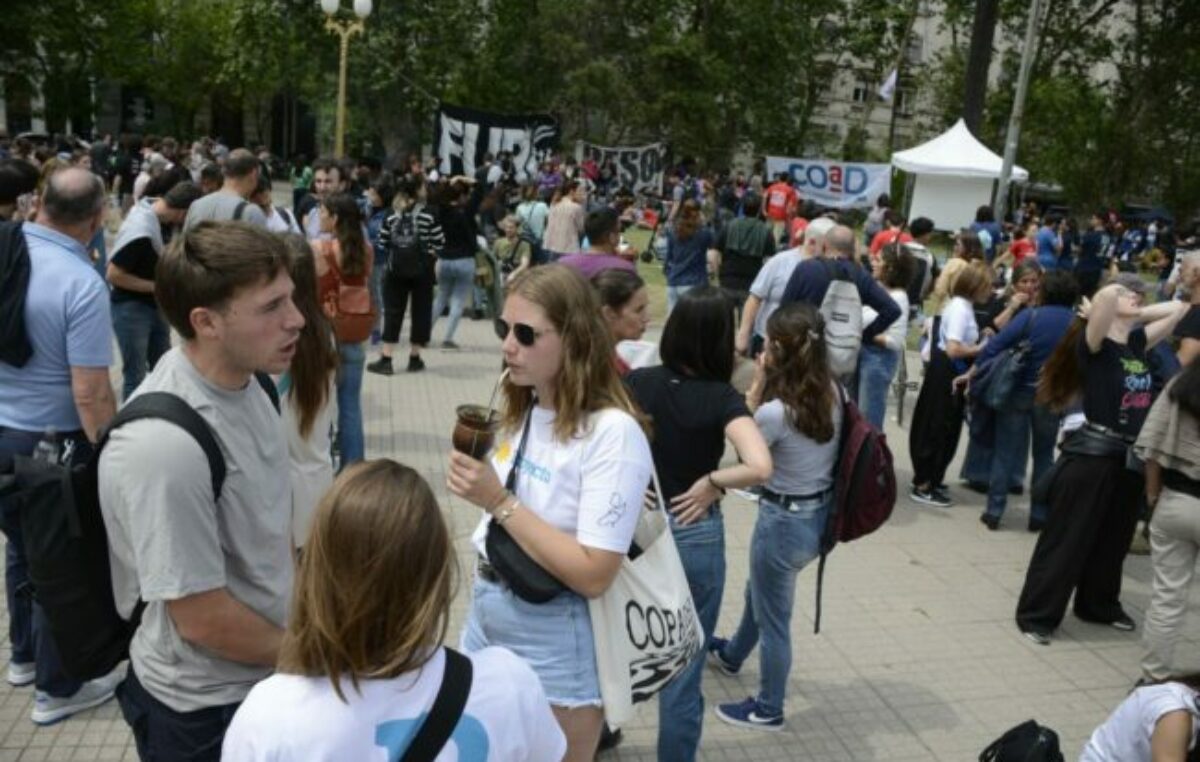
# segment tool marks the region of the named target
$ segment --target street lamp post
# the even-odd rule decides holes
[[[336,110],[335,155],[340,158],[344,155],[347,71],[349,43],[352,36],[364,31],[364,21],[372,11],[372,0],[354,0],[353,9],[358,18],[353,20],[336,18],[340,8],[340,0],[320,0],[320,5],[327,17],[325,24],[326,30],[339,36],[340,40],[338,95]]]

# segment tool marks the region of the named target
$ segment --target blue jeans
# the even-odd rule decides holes
[[[863,345],[859,354],[855,386],[855,399],[867,420],[882,432],[886,413],[888,392],[899,363],[900,352],[869,343]]]
[[[363,343],[339,343],[338,348],[341,361],[336,379],[336,384],[338,411],[337,442],[340,455],[339,471],[347,465],[364,459],[365,446],[361,397],[366,351]]]
[[[12,662],[35,664],[35,688],[54,697],[68,697],[74,695],[83,684],[66,676],[42,608],[37,604],[31,587],[21,524],[20,507],[12,500],[0,500],[0,529],[7,537],[5,588],[9,617],[9,633]],[[0,427],[0,468],[7,468],[9,459],[15,455],[31,455],[44,432],[30,432]],[[76,443],[72,450],[71,464],[84,463],[90,454],[91,448],[80,433],[60,435],[60,440],[73,439]]]
[[[458,259],[439,260],[437,264],[437,292],[433,308],[432,319],[435,324],[449,303],[449,322],[444,341],[452,341],[462,314],[467,295],[471,290],[474,282],[475,262],[473,257]]]
[[[992,477],[997,441],[994,434],[989,442],[969,435],[968,445],[960,475],[962,480],[978,484],[990,485]],[[1018,460],[1010,462],[1012,470],[1008,472],[1008,487],[1023,487],[1026,462],[1023,453]]]
[[[127,400],[157,361],[170,347],[169,328],[159,313],[156,305],[134,300],[114,301],[111,306],[113,329],[121,352],[123,381],[122,399]]]
[[[372,303],[375,307],[377,312],[377,319],[372,334],[380,333],[382,329],[384,308],[382,290],[382,281],[387,262],[386,257],[381,264],[377,257],[368,280]],[[373,337],[373,341],[379,337]]]
[[[709,517],[689,526],[677,526],[672,521],[672,531],[702,628],[706,646],[714,631],[723,595],[726,568],[723,520],[719,505],[715,505]],[[701,692],[701,682],[706,648],[660,693],[660,721],[656,756],[660,760],[693,760],[700,740],[703,722],[704,702]]]
[[[750,549],[750,578],[746,588],[744,612],[738,628],[722,656],[733,665],[741,665],[761,639],[760,658],[760,690],[757,699],[767,712],[782,712],[792,660],[790,625],[793,608],[796,577],[800,570],[819,555],[821,537],[833,499],[832,489],[820,497],[783,506],[761,497]]]
[[[1007,497],[1005,475],[1018,473],[1023,477],[1032,437],[1033,469],[1031,485],[1035,484],[1052,467],[1059,420],[1057,416],[1044,406],[1035,403],[1033,389],[1024,389],[1016,392],[1005,410],[998,412],[996,418],[995,445],[986,511],[988,515],[999,518],[1005,510]],[[1031,502],[1031,520],[1044,521],[1048,515],[1048,505]]]
[[[668,315],[672,311],[678,302],[684,295],[693,290],[700,287],[700,285],[667,285]]]

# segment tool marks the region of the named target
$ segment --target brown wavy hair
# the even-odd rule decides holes
[[[766,325],[768,358],[763,397],[763,401],[778,399],[783,402],[793,428],[818,443],[829,442],[835,434],[832,410],[834,402],[833,379],[829,368],[824,337],[824,322],[819,312],[809,304],[793,303],[777,309],[768,320]]]
[[[300,437],[307,439],[320,411],[328,401],[330,380],[337,369],[339,362],[331,324],[318,301],[318,281],[313,253],[306,240],[298,234],[286,234],[284,239],[289,255],[289,272],[294,284],[293,301],[306,322],[300,333],[290,370],[291,380],[290,402],[298,415]]]
[[[1088,323],[1077,316],[1071,324],[1041,369],[1036,394],[1036,401],[1058,412],[1063,411],[1075,398],[1082,388],[1083,380],[1078,359],[1079,343]]]
[[[365,274],[367,270],[368,247],[363,234],[363,224],[361,211],[357,203],[349,193],[334,193],[325,198],[322,203],[328,213],[336,218],[334,236],[338,243],[341,253],[339,268],[344,276],[360,276]]]
[[[358,692],[360,679],[391,679],[422,667],[434,654],[445,637],[458,570],[451,537],[430,486],[415,470],[391,460],[382,459],[355,463],[340,474],[318,506],[297,574],[290,618],[283,638],[277,668],[279,672],[314,677],[328,677],[339,699],[346,701],[339,682],[345,676]]]
[[[561,338],[562,346],[562,361],[556,385],[554,435],[563,442],[583,432],[589,413],[615,407],[632,415],[646,428],[646,419],[631,399],[613,364],[614,344],[611,333],[602,316],[599,300],[591,284],[576,271],[563,265],[554,264],[537,267],[520,273],[507,287],[507,296],[518,295],[540,307]],[[502,387],[504,402],[502,426],[513,431],[518,430],[533,403],[534,391],[532,387],[518,386],[506,377]]]
[[[678,217],[675,223],[675,235],[679,241],[685,241],[691,238],[702,225],[701,207],[693,200],[689,199],[682,203]]]

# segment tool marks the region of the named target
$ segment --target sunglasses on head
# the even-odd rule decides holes
[[[525,347],[532,347],[541,336],[552,331],[538,331],[528,324],[518,323],[510,324],[501,318],[496,318],[493,323],[496,334],[501,341],[505,340],[511,331],[519,344]]]

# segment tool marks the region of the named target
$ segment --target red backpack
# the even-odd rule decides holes
[[[835,467],[835,500],[826,524],[819,557],[814,632],[819,632],[821,611],[821,593],[826,557],[837,543],[851,541],[875,531],[890,517],[897,499],[897,487],[892,455],[886,443],[886,436],[867,421],[857,406],[839,385],[843,413],[838,455]]]

